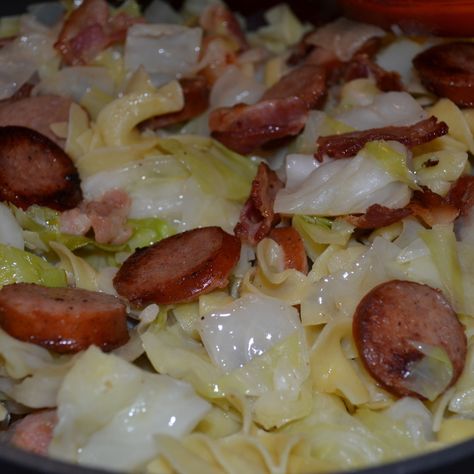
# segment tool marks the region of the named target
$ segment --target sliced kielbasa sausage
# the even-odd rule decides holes
[[[0,103],[0,126],[17,126],[30,128],[46,136],[60,146],[64,145],[64,141],[55,135],[49,126],[54,123],[67,122],[69,119],[69,111],[73,101],[70,98],[53,95],[46,95],[42,96],[26,97],[17,96]],[[24,90],[28,94],[27,85]]]
[[[303,241],[297,230],[293,227],[278,227],[271,230],[269,237],[281,246],[284,256],[285,269],[295,269],[305,274],[308,274],[308,263]]]
[[[355,343],[365,366],[371,375],[389,391],[399,396],[414,396],[422,399],[423,396],[413,391],[407,386],[406,379],[412,365],[424,356],[416,347],[417,342],[444,349],[452,364],[453,372],[451,380],[445,389],[454,384],[461,374],[465,363],[467,343],[463,327],[450,305],[441,292],[429,286],[407,281],[393,280],[378,285],[363,297],[356,309],[353,321],[353,332]]]
[[[126,306],[119,298],[107,294],[74,288],[53,288],[27,283],[18,283],[5,286],[0,290],[0,325],[8,334],[17,339],[42,346],[58,353],[74,353],[85,349],[91,345],[95,345],[106,351],[112,350],[126,343],[129,338],[126,320]]]
[[[11,431],[10,443],[17,447],[30,452],[41,455],[47,455],[49,445],[53,437],[53,431],[57,423],[57,415],[56,410],[43,410],[38,412],[29,414],[20,420],[13,424],[9,431]]]
[[[160,304],[167,304],[193,301],[201,295],[226,286],[230,272],[238,261],[240,254],[240,241],[234,236],[228,234],[219,227],[205,227],[184,232],[158,242],[152,246],[136,250],[124,263],[114,279],[114,286],[119,294],[135,304],[139,305],[154,302]]]
[[[438,96],[449,98],[459,106],[464,107],[470,107],[474,106],[474,43],[468,42],[454,42],[434,46],[420,53],[414,58],[413,63],[420,76],[423,85],[429,90]]]
[[[34,204],[47,206],[57,210],[64,210],[76,207],[82,199],[79,176],[77,171],[70,157],[57,145],[45,136],[29,128],[12,126],[0,127],[0,200],[5,200],[25,209]]]

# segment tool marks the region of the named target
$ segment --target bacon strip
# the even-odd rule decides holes
[[[304,65],[297,68],[285,75],[275,84],[266,91],[261,100],[283,99],[292,96],[296,96],[303,100],[308,109],[318,108],[322,106],[327,94],[327,75],[326,68],[314,65]]]
[[[290,97],[286,98],[262,101],[254,105],[238,104],[232,107],[225,107],[216,109],[209,115],[209,126],[213,137],[232,150],[245,154],[273,140],[296,135],[304,128],[308,112],[305,104],[299,97]]]
[[[350,215],[345,218],[351,224],[360,229],[373,229],[387,226],[399,221],[412,214],[412,210],[409,207],[392,209],[378,204],[374,204],[368,208],[365,214],[359,215]]]
[[[234,229],[235,235],[245,242],[255,245],[270,233],[271,229],[279,222],[280,216],[274,213],[273,207],[276,194],[284,185],[275,172],[268,167],[265,163],[260,163],[257,174],[252,183],[251,193],[244,206],[241,212],[239,221]]]
[[[394,71],[387,71],[372,61],[366,54],[357,56],[347,64],[344,76],[345,81],[350,81],[355,79],[373,77],[379,89],[384,92],[395,91],[405,91],[400,75]]]
[[[76,10],[74,10],[65,22],[54,46],[61,54],[65,63],[69,65],[83,65],[89,63],[102,51],[114,43],[124,41],[128,28],[133,24],[143,20],[130,17],[123,12],[111,17],[109,11],[109,6],[105,0],[85,0]]]
[[[462,176],[456,181],[449,191],[447,197],[447,202],[454,206],[458,209],[461,216],[466,216],[474,205],[474,176]]]
[[[108,191],[97,201],[84,202],[78,207],[62,213],[60,221],[60,230],[62,232],[74,235],[84,235],[92,228],[94,232],[95,239],[98,243],[120,245],[128,240],[132,234],[132,230],[126,223],[131,204],[131,200],[127,193],[119,189],[113,189]]]
[[[156,116],[141,123],[139,126],[140,130],[149,129],[156,130],[171,125],[180,123],[191,119],[200,115],[206,111],[209,105],[209,89],[205,77],[195,77],[193,78],[186,78],[179,81],[183,90],[184,98],[184,108],[177,112]]]
[[[355,156],[364,146],[368,142],[376,140],[392,140],[400,142],[409,147],[411,147],[425,143],[448,133],[448,125],[444,122],[438,122],[436,118],[433,116],[410,126],[393,126],[346,133],[338,135],[332,135],[318,138],[317,143],[318,149],[314,156],[318,161],[322,161],[324,155],[337,159]]]
[[[244,33],[240,25],[235,16],[226,6],[218,4],[213,4],[206,8],[200,16],[200,25],[208,35],[217,35],[222,36],[230,40],[237,51],[241,51],[247,49],[249,46]]]

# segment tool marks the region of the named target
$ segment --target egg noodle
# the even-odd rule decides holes
[[[107,190],[121,189],[130,195],[131,205],[127,223],[133,231],[126,243],[97,243],[92,235],[70,235],[61,231],[61,213],[36,205],[23,210],[6,202],[0,205],[0,286],[24,281],[50,286],[69,286],[115,294],[111,279],[131,252],[179,232],[205,226],[218,226],[232,234],[261,161],[268,163],[286,182],[275,198],[274,209],[301,234],[310,263],[308,275],[285,266],[283,248],[267,237],[253,247],[244,243],[228,287],[202,296],[190,303],[131,308],[130,342],[108,354],[93,346],[75,355],[59,355],[37,345],[19,341],[0,329],[0,393],[5,421],[44,408],[57,409],[57,421],[48,450],[50,457],[87,466],[144,473],[314,473],[354,468],[391,461],[440,448],[474,436],[474,231],[470,217],[430,226],[413,216],[362,234],[344,216],[363,213],[374,203],[395,209],[406,206],[414,192],[426,187],[443,197],[460,176],[470,174],[469,154],[474,153],[474,112],[426,92],[410,65],[412,57],[441,39],[399,35],[347,20],[336,20],[330,28],[342,28],[338,42],[328,45],[344,61],[369,37],[380,37],[383,45],[374,60],[385,69],[399,71],[407,91],[381,92],[372,78],[359,78],[331,88],[324,109],[310,111],[303,133],[277,147],[242,156],[210,137],[207,112],[186,122],[153,132],[136,127],[149,118],[182,110],[185,101],[179,79],[201,71],[211,59],[198,55],[203,33],[197,18],[210,3],[206,0],[188,0],[179,13],[160,0],[155,0],[144,13],[147,22],[130,26],[125,43],[108,46],[87,66],[63,66],[53,46],[63,21],[45,23],[46,16],[74,9],[76,1],[33,8],[25,15],[1,19],[0,34],[4,37],[16,36],[36,46],[36,55],[28,54],[17,39],[0,50],[2,72],[14,53],[37,78],[33,93],[64,95],[74,98],[67,122],[51,125],[78,169],[85,200],[98,200]],[[360,299],[378,284],[395,279],[414,281],[439,289],[453,307],[466,330],[468,351],[463,374],[446,392],[429,385],[424,399],[394,396],[379,385],[366,370],[353,341],[352,318]],[[226,67],[211,89],[210,110],[242,102],[254,103],[292,67],[286,62],[292,50],[312,27],[298,20],[287,5],[280,4],[265,13],[266,25],[245,33],[251,48]],[[409,125],[432,115],[449,125],[449,134],[411,149],[393,141],[370,141],[353,158],[314,160],[317,137],[380,127]],[[427,349],[425,358],[442,360],[430,377],[441,377],[450,360]],[[139,6],[128,0],[114,12],[140,16]],[[3,99],[15,92],[8,88],[18,70],[0,84]],[[325,26],[318,41],[330,41]]]

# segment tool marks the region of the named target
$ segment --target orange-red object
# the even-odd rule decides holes
[[[340,0],[344,13],[347,17],[357,20],[375,24],[387,29],[394,25],[398,25],[405,33],[418,34],[433,34],[447,36],[465,37],[474,36],[474,1],[438,0]]]

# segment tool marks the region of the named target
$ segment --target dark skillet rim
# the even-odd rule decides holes
[[[432,472],[443,473],[450,469],[452,472],[463,473],[471,472],[474,464],[474,438],[461,443],[420,455],[389,463],[357,470],[342,471],[346,474],[426,474]],[[70,464],[30,453],[6,444],[0,444],[0,473],[5,474],[108,474],[118,471],[110,471],[88,468],[74,464]]]

